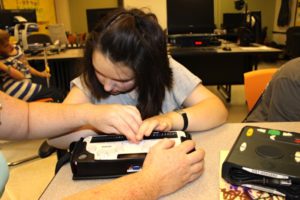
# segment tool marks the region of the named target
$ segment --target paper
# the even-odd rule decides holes
[[[245,51],[255,51],[266,50],[271,49],[269,47],[265,46],[260,46],[254,47],[256,46],[253,46],[249,47],[238,47],[241,49]]]

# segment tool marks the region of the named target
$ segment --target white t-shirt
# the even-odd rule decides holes
[[[171,90],[166,89],[165,98],[163,102],[162,109],[163,113],[178,109],[181,107],[185,99],[188,97],[198,84],[202,82],[200,78],[199,78],[193,74],[187,69],[182,65],[175,60],[173,58],[169,57],[170,66],[172,70],[173,74],[173,86]],[[75,85],[80,89],[90,98],[92,103],[97,104],[114,104],[137,105],[137,96],[136,89],[128,93],[115,95],[111,95],[107,98],[99,100],[99,101],[92,97],[90,92],[83,82],[82,83],[82,78],[78,77],[71,82],[71,87]]]

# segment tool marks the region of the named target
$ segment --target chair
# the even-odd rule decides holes
[[[28,44],[32,44],[37,43],[45,45],[48,44],[52,44],[52,41],[49,35],[41,33],[36,33],[38,34],[29,34],[31,35],[27,36],[27,40]]]
[[[296,27],[292,27],[288,28],[288,29],[286,33],[286,54],[291,58],[299,57],[300,55],[300,26],[294,26]]]
[[[44,141],[39,148],[38,153],[35,155],[30,156],[26,158],[19,160],[8,163],[8,165],[9,167],[16,166],[23,163],[34,160],[34,159],[41,158],[45,158],[49,156],[57,150],[49,145],[48,145],[47,141]],[[51,98],[45,98],[37,100],[34,102],[51,102],[55,101]]]
[[[52,44],[52,41],[49,35],[42,33],[35,33],[27,36],[26,41],[26,46],[23,45],[23,50],[24,48],[25,53],[33,55],[36,55],[40,53],[45,50],[46,47]]]
[[[264,69],[252,71],[244,73],[244,78],[245,96],[248,108],[250,112],[254,106],[259,98],[263,92],[266,86],[271,79],[273,74],[277,71],[277,68],[272,68],[268,69]]]

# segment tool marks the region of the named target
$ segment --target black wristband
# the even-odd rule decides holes
[[[185,131],[188,127],[188,120],[187,113],[181,110],[176,110],[176,112],[182,116],[183,120],[183,126],[182,131]]]

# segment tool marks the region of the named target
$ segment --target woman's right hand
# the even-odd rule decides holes
[[[134,143],[138,143],[137,135],[140,125],[142,121],[140,113],[136,107],[127,105],[113,104],[100,104],[96,105],[94,104],[86,103],[84,104],[80,104],[80,109],[76,110],[74,118],[80,120],[79,125],[76,121],[76,125],[80,127],[77,131],[66,134],[48,139],[48,144],[57,148],[62,149],[68,149],[70,144],[74,141],[78,141],[81,137],[82,138],[89,136],[93,136],[97,135],[97,132],[100,132],[108,134],[115,134],[124,135],[130,141]]]
[[[90,109],[86,111],[88,122],[91,126],[104,133],[111,134],[109,133],[120,134],[125,135],[129,141],[136,143],[138,142],[137,135],[139,128],[142,123],[141,115],[139,111],[135,106],[116,104],[102,104],[100,105],[91,105]]]

